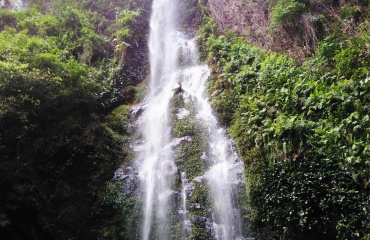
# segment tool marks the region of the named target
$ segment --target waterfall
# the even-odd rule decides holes
[[[167,210],[170,198],[173,193],[169,185],[168,179],[175,174],[177,170],[173,160],[173,154],[171,148],[167,147],[171,140],[171,126],[169,116],[169,106],[170,100],[173,94],[172,90],[176,85],[177,55],[173,54],[176,50],[179,39],[175,30],[174,18],[175,8],[175,1],[171,0],[153,0],[152,14],[150,24],[151,29],[149,41],[150,59],[150,90],[148,98],[149,106],[143,117],[144,127],[145,149],[141,157],[143,161],[140,168],[143,184],[144,199],[143,208],[143,215],[144,221],[143,225],[142,240],[148,240],[155,219],[157,231],[160,239],[167,239],[167,234],[164,228],[168,222]]]
[[[20,0],[10,0],[8,1],[4,0],[0,0],[0,8],[4,8],[9,9],[13,11],[18,11],[26,9],[28,6],[28,1]]]
[[[142,150],[138,155],[138,170],[141,183],[142,201],[142,225],[141,240],[158,239],[162,240],[187,238],[196,239],[200,235],[207,239],[225,240],[238,239],[243,239],[238,199],[236,194],[238,187],[243,186],[243,166],[235,150],[232,142],[218,125],[205,92],[207,78],[210,74],[209,67],[199,64],[195,41],[179,31],[176,21],[178,0],[154,0],[150,22],[151,29],[149,38],[150,64],[150,77],[149,92],[146,98],[146,109],[142,116],[142,125],[141,129],[143,140]],[[188,136],[176,136],[175,121],[187,121],[193,123],[196,127],[190,126],[188,132]],[[183,158],[191,153],[181,149],[191,145],[195,149],[191,160]],[[183,106],[175,109],[172,103],[175,93]],[[206,139],[206,144],[201,145],[202,139]],[[195,166],[190,166],[190,161],[194,161]],[[193,133],[189,133],[193,128]]]

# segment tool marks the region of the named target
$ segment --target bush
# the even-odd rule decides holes
[[[256,226],[257,239],[360,239],[370,233],[369,222],[366,217],[370,182],[368,157],[369,133],[368,109],[369,101],[368,40],[366,27],[359,36],[349,36],[340,44],[336,43],[337,37],[331,36],[320,43],[316,56],[306,60],[298,67],[294,61],[276,53],[265,52],[249,45],[234,37],[217,37],[210,33],[205,33],[203,42],[209,57],[209,61],[214,70],[209,87],[215,108],[224,124],[228,126],[230,135],[235,139],[240,153],[245,163],[248,200],[251,205],[251,216]]]
[[[306,8],[306,7],[304,3],[298,2],[294,0],[278,0],[277,4],[276,5],[272,7],[272,9],[270,13],[271,24],[269,28],[272,29],[276,28],[277,25],[284,25],[293,24],[301,12],[302,13]]]

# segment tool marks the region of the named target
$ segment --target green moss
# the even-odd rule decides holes
[[[211,200],[210,191],[208,186],[203,180],[200,182],[194,182],[194,186],[195,188],[188,202],[188,209],[190,209],[190,217],[197,216],[206,216],[207,214],[207,208],[212,205],[211,204]],[[200,206],[198,209],[194,204],[199,204]]]
[[[138,103],[143,101],[147,93],[147,86],[148,82],[147,79],[137,85],[136,86],[136,92],[135,96],[134,103]]]
[[[179,109],[184,107],[185,105],[183,98],[183,94],[179,93],[181,94],[175,94],[171,100],[172,117],[173,121],[173,122],[177,122],[177,119],[175,114],[179,111]]]
[[[174,131],[175,137],[193,136],[198,135],[198,132],[200,129],[199,121],[196,119],[194,119],[194,115],[190,115],[181,120],[178,120],[173,123],[174,127]]]
[[[171,189],[173,189],[175,191],[181,191],[182,187],[181,177],[180,174],[176,174],[171,180]]]
[[[185,142],[183,143],[175,149],[175,162],[178,167],[180,171],[186,172],[188,180],[191,180],[198,176],[202,176],[205,172],[206,168],[206,163],[201,159],[204,149],[204,144],[201,139],[194,138],[189,142]]]
[[[202,155],[207,151],[207,133],[205,128],[195,115],[195,107],[194,103],[190,101],[185,103],[181,92],[178,92],[173,98],[171,102],[172,110],[173,128],[174,136],[179,138],[187,136],[191,137],[191,140],[182,142],[175,148],[174,153],[175,162],[180,172],[185,172],[188,180],[193,181],[196,177],[205,175],[207,167],[207,163],[202,159]],[[204,219],[202,220],[194,221],[192,228],[192,234],[188,239],[211,239],[206,228],[206,224],[203,220],[207,217],[207,207],[209,207],[211,203],[210,198],[210,191],[203,179],[201,182],[194,182],[194,186],[195,188],[187,202],[187,208],[189,211],[189,219]],[[179,120],[176,115],[181,108],[185,108],[189,113],[189,115]],[[180,176],[177,177],[175,186],[179,189],[181,188],[181,183]]]
[[[190,219],[195,219],[203,217],[203,218],[209,216],[207,215],[209,208],[212,204],[211,202],[210,189],[203,179],[201,182],[195,182],[194,185],[195,188],[188,202],[189,215]],[[198,220],[193,223],[192,229],[192,233],[189,239],[211,239],[211,237],[207,231],[206,224],[205,220],[200,221]]]
[[[194,226],[192,229],[192,235],[190,236],[190,240],[209,240],[213,239],[209,235],[205,230],[205,226],[201,226],[201,227]]]
[[[128,126],[130,118],[130,114],[129,113],[131,109],[131,107],[127,105],[121,105],[113,110],[105,119],[106,123],[111,127],[113,128],[118,132],[122,134],[127,134],[128,132]]]
[[[201,159],[202,154],[206,151],[206,139],[205,134],[206,132],[204,128],[196,117],[193,103],[189,103],[185,104],[181,93],[175,95],[171,101],[172,107],[173,128],[174,136],[179,138],[187,136],[191,137],[191,141],[183,141],[180,145],[175,148],[175,162],[178,167],[180,171],[186,172],[188,180],[191,180],[196,177],[203,175],[206,169],[206,165],[205,161]],[[178,119],[176,115],[179,109],[185,107],[189,111],[189,115],[182,119]]]

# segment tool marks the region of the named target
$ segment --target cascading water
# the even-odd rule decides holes
[[[141,240],[156,239],[179,239],[193,235],[194,240],[201,227],[208,238],[220,240],[243,239],[242,235],[240,215],[235,189],[243,183],[242,174],[243,166],[235,151],[231,142],[226,136],[223,129],[218,128],[216,119],[212,113],[211,107],[205,94],[205,85],[210,72],[207,66],[199,64],[196,48],[195,39],[189,39],[183,34],[176,30],[176,8],[178,4],[176,0],[154,0],[150,25],[151,29],[149,42],[151,70],[150,77],[149,93],[146,100],[147,104],[146,109],[142,117],[143,125],[142,129],[144,144],[141,152],[138,157],[138,169],[141,182],[143,198],[142,203],[142,229]],[[193,106],[192,111],[185,108],[178,109],[176,115],[178,119],[188,118],[191,111],[195,112],[194,117],[202,126],[207,143],[202,155],[196,160],[208,168],[201,176],[192,176],[189,180],[186,166],[176,166],[175,151],[179,145],[193,141],[192,136],[174,137],[173,112],[171,101],[176,91],[180,92],[184,102],[188,102],[188,106]],[[199,189],[197,194],[192,192],[204,185],[204,197],[199,197]],[[203,206],[198,199],[206,199],[209,194],[209,206]],[[177,178],[180,183],[180,190],[173,186]],[[196,227],[197,231],[191,229]]]
[[[140,170],[143,181],[144,196],[143,213],[144,222],[143,224],[142,239],[145,240],[149,239],[154,219],[156,222],[157,233],[161,240],[167,238],[164,228],[168,220],[167,211],[170,197],[172,193],[168,180],[176,171],[176,167],[173,161],[171,148],[165,147],[171,142],[171,128],[169,116],[169,105],[172,94],[172,90],[176,83],[177,55],[172,53],[176,50],[178,42],[177,34],[174,27],[174,12],[175,5],[173,0],[154,0],[150,25],[151,29],[149,43],[151,71],[150,74],[150,90],[148,98],[149,105],[148,109],[144,114],[144,126],[145,149],[141,157],[143,160]]]
[[[208,132],[208,161],[209,169],[204,176],[211,190],[213,206],[212,213],[213,229],[213,238],[222,240],[235,239],[243,239],[242,235],[240,213],[238,206],[238,199],[236,199],[236,187],[242,183],[243,166],[234,148],[231,140],[227,138],[223,129],[218,127],[217,120],[212,112],[211,106],[205,94],[206,81],[209,74],[209,70],[207,66],[194,66],[183,70],[184,78],[182,85],[185,93],[196,102],[197,118],[205,125]],[[193,55],[197,55],[196,50],[194,45]],[[188,45],[193,47],[193,44]]]

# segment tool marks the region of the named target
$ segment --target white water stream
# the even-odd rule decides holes
[[[151,69],[149,91],[146,109],[142,117],[143,125],[142,131],[144,140],[143,150],[139,156],[139,174],[141,181],[143,195],[143,222],[141,236],[141,240],[158,239],[164,240],[172,239],[169,233],[168,226],[171,222],[170,209],[176,198],[181,209],[181,216],[177,218],[181,225],[183,234],[189,234],[185,227],[191,225],[187,215],[186,203],[187,199],[186,194],[189,184],[185,172],[181,172],[182,191],[177,194],[171,187],[171,180],[179,172],[174,161],[173,145],[178,144],[179,140],[173,139],[170,102],[174,94],[174,89],[178,88],[180,81],[184,93],[184,97],[196,103],[197,118],[203,123],[208,132],[208,150],[204,159],[209,167],[205,175],[200,177],[205,179],[210,189],[213,202],[212,206],[207,206],[210,210],[209,219],[212,224],[209,230],[213,239],[221,240],[242,239],[240,215],[233,187],[241,183],[243,167],[230,141],[226,136],[223,129],[218,128],[216,119],[212,112],[211,106],[205,93],[205,85],[210,72],[207,66],[199,64],[196,48],[195,39],[189,39],[182,33],[177,30],[176,20],[178,0],[154,0],[150,25],[151,29],[149,43]],[[179,68],[179,58],[185,56],[185,60]],[[178,115],[187,114],[186,110]]]

